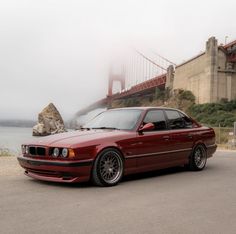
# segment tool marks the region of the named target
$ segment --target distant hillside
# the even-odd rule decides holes
[[[175,108],[180,109],[184,111],[187,111],[189,107],[193,105],[195,101],[195,98],[191,91],[178,90],[171,94],[169,90],[164,91],[157,88],[154,94],[145,96],[128,98],[121,99],[113,101],[111,105],[112,108],[126,107],[139,106],[162,106]]]
[[[35,121],[29,120],[0,120],[0,126],[13,127],[33,127],[36,123]]]
[[[236,122],[236,100],[230,101],[231,102],[224,101],[217,103],[195,104],[195,98],[191,91],[177,90],[171,94],[169,90],[162,91],[157,88],[153,95],[116,100],[112,102],[112,108],[126,107],[137,106],[163,106],[175,108],[182,110],[188,114],[201,123],[203,123],[212,126],[212,127],[221,125],[221,127],[233,127],[233,123]]]

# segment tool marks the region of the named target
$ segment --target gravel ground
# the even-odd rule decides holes
[[[11,233],[27,234],[42,233],[46,234],[59,233],[93,233],[100,234],[123,233],[135,234],[172,233],[176,234],[193,233],[236,234],[236,153],[232,151],[217,151],[214,157],[209,160],[206,169],[200,172],[191,172],[180,169],[173,169],[127,177],[117,186],[108,188],[95,187],[89,184],[59,184],[36,181],[23,175],[23,170],[18,165],[15,157],[0,157],[0,233],[6,234]]]
[[[0,158],[0,177],[6,176],[10,176],[13,177],[18,175],[22,175],[22,168],[20,168],[17,162],[16,157],[12,156],[3,156],[1,157]]]

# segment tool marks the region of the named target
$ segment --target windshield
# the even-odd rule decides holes
[[[104,112],[100,114],[83,126],[83,128],[94,129],[112,129],[129,130],[133,129],[137,123],[137,122],[140,117],[142,110],[136,110],[132,109],[128,110],[121,109],[119,110],[111,110]]]

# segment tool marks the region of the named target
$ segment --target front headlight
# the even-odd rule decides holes
[[[60,153],[60,152],[59,148],[54,148],[52,156],[54,157],[58,157]]]
[[[23,145],[21,146],[22,152],[22,154],[25,154],[26,152],[25,145]]]
[[[29,154],[29,146],[26,145],[25,148],[25,154]]]
[[[63,148],[62,151],[62,157],[66,158],[68,155],[68,149],[67,148]]]

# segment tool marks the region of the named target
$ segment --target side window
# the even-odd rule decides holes
[[[170,128],[173,129],[180,129],[185,128],[185,124],[183,118],[181,117],[179,112],[174,110],[167,110],[165,111],[167,116],[167,117],[169,121]]]
[[[192,128],[193,127],[193,123],[191,119],[185,115],[181,113],[180,114],[180,115],[182,118],[184,122],[185,126],[185,128]]]
[[[151,110],[150,112],[149,110],[145,117],[144,122],[144,124],[149,123],[153,123],[155,127],[155,130],[163,130],[167,129],[166,122],[164,114],[162,110]]]

